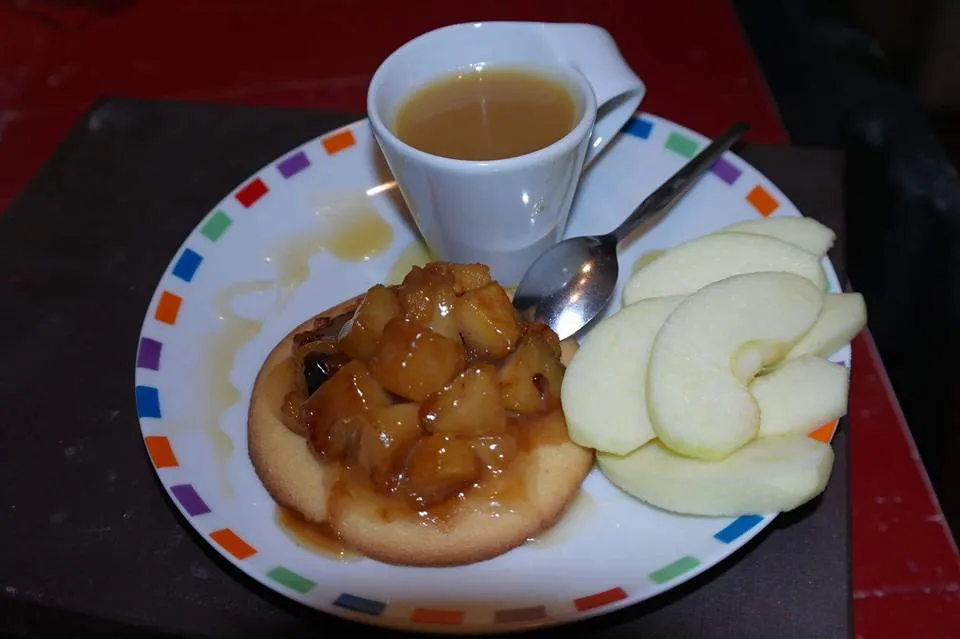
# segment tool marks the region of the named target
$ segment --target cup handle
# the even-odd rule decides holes
[[[580,71],[591,85],[596,99],[598,112],[584,166],[588,165],[606,146],[635,112],[645,94],[645,85],[624,60],[614,40],[606,30],[594,25],[544,23],[544,35],[553,52],[563,61]]]

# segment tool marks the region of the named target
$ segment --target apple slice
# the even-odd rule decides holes
[[[655,337],[668,316],[685,297],[679,296],[647,299],[622,309],[599,323],[589,332],[566,371],[562,384],[561,401],[571,440],[582,446],[620,455],[628,453],[654,438],[654,431],[648,415],[646,399],[647,366]]]
[[[819,257],[823,257],[835,242],[836,235],[832,229],[809,217],[779,217],[774,217],[753,219],[737,223],[721,229],[718,233],[738,232],[761,235],[772,237],[793,245]]]
[[[635,273],[626,284],[624,291],[624,304],[629,305],[646,298],[673,295],[688,295],[707,285],[735,275],[759,272],[787,272],[806,278],[821,290],[826,290],[827,282],[817,256],[773,237],[737,232],[726,232],[702,236],[671,249]]]
[[[832,293],[825,296],[823,309],[820,316],[811,329],[788,353],[787,358],[810,354],[828,357],[853,339],[865,327],[867,320],[867,312],[863,296],[859,293]]]
[[[647,381],[648,410],[656,434],[666,446],[681,454],[708,460],[723,459],[755,437],[760,427],[760,408],[746,386],[761,368],[777,363],[815,322],[822,308],[824,293],[805,278],[790,273],[764,272],[733,276],[707,286],[687,298],[671,313],[655,338],[651,353]],[[752,353],[752,366],[746,367],[740,351]]]
[[[777,368],[768,374],[756,378],[750,386],[750,390],[760,409],[760,437],[790,434],[808,435],[821,426],[845,415],[848,407],[849,372],[846,366],[830,362],[823,358],[811,355],[805,355],[798,358],[786,360]]]
[[[831,473],[834,457],[831,446],[799,434],[757,439],[722,461],[702,461],[678,455],[655,440],[626,456],[616,456],[604,453],[597,454],[599,468],[610,481],[632,496],[662,509],[682,514],[708,516],[734,516],[792,510],[820,494],[825,488]]]
[[[641,269],[644,268],[666,252],[666,249],[654,249],[641,254],[635,261],[632,267],[631,274],[635,273]]]

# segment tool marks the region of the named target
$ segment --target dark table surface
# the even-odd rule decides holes
[[[133,365],[140,326],[155,285],[182,240],[218,200],[261,166],[300,143],[356,118],[323,113],[199,104],[110,99],[96,104],[0,221],[0,518],[0,631],[29,635],[68,634],[126,635],[133,632],[190,636],[312,636],[354,631],[360,627],[300,607],[271,592],[228,565],[194,533],[167,499],[144,450],[134,406]],[[851,635],[847,436],[845,423],[834,441],[837,458],[833,479],[822,498],[781,518],[745,548],[714,569],[656,599],[568,628],[578,636],[703,638],[846,637]],[[830,151],[750,146],[741,154],[776,182],[803,211],[837,229],[840,238],[833,262],[843,271],[842,157]]]

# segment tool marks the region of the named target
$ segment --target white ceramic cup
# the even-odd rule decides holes
[[[521,22],[488,22],[453,25],[428,32],[403,45],[388,57],[376,71],[368,90],[367,107],[372,130],[414,219],[431,252],[440,260],[465,263],[480,262],[490,265],[494,276],[502,285],[515,286],[529,265],[545,250],[560,240],[582,170],[608,144],[638,107],[646,87],[625,62],[608,32],[594,25]],[[483,68],[520,68],[543,73],[564,83],[574,98],[580,118],[572,130],[557,142],[526,155],[491,161],[456,160],[425,153],[403,142],[393,132],[397,108],[416,89],[459,70],[475,69]]]

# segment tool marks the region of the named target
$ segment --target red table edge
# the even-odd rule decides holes
[[[874,563],[889,564],[891,576],[902,571],[902,565],[912,566],[911,551],[929,544],[940,547],[946,552],[941,557],[945,565],[934,567],[939,579],[919,585],[892,580],[881,587],[869,581],[857,561],[853,561],[854,598],[881,596],[892,592],[960,586],[960,553],[944,516],[935,492],[920,458],[919,453],[872,335],[867,328],[853,341],[853,362],[850,409],[851,493],[857,501],[851,504],[858,516],[852,517],[852,541],[856,558],[858,548],[871,547],[882,552],[870,552]],[[890,485],[889,469],[895,460],[885,459],[883,463],[872,463],[869,452],[878,446],[881,437],[907,457],[914,477],[898,477],[897,482],[904,485],[914,480],[923,490],[892,499],[903,506],[896,511],[906,512],[911,509],[922,514],[923,522],[931,524],[922,531],[923,539],[915,539],[908,545],[889,544],[889,526],[904,523],[896,512],[891,513],[885,498],[880,495],[871,496],[871,490],[882,490]],[[882,400],[874,406],[863,407],[864,387],[871,384],[882,389]],[[876,416],[875,426],[868,422]]]

